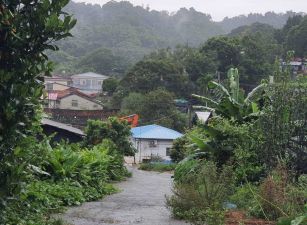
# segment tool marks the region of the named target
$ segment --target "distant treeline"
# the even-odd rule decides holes
[[[59,42],[60,50],[56,53],[49,53],[50,58],[57,63],[56,68],[56,72],[64,72],[68,74],[79,72],[90,71],[111,75],[124,75],[128,68],[146,55],[155,50],[163,48],[174,47],[180,44],[193,47],[196,47],[203,43],[210,38],[221,35],[225,35],[234,29],[244,25],[249,25],[255,22],[265,23],[276,28],[281,28],[286,22],[289,17],[296,15],[294,12],[288,12],[284,14],[278,14],[271,12],[264,15],[258,14],[251,14],[247,16],[240,16],[232,18],[226,18],[221,22],[214,22],[210,15],[199,12],[192,8],[189,9],[183,8],[174,14],[170,14],[165,11],[159,12],[138,6],[134,6],[128,2],[117,2],[111,1],[103,6],[72,2],[67,6],[66,11],[73,14],[78,21],[76,26],[72,32],[75,37]]]

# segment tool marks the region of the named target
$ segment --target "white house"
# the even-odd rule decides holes
[[[79,74],[71,76],[72,82],[73,87],[77,88],[81,91],[88,94],[101,92],[102,90],[103,81],[109,78],[108,76],[98,74],[91,72],[86,72],[88,73]]]
[[[149,126],[144,126],[132,128],[132,136],[131,140],[134,146],[137,150],[135,157],[135,162],[138,163],[142,162],[145,159],[149,159],[153,156],[159,156],[165,160],[170,160],[170,151],[173,145],[174,140],[183,136],[184,135],[174,130],[157,125],[147,125]]]

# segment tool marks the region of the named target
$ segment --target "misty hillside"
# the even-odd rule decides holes
[[[62,43],[61,44],[61,49],[70,55],[78,57],[86,54],[98,48],[102,47],[112,49],[114,53],[126,56],[130,58],[132,54],[135,58],[139,58],[153,49],[168,47],[172,47],[180,43],[188,43],[191,45],[197,45],[209,38],[224,33],[223,29],[217,24],[212,21],[210,16],[193,10],[182,9],[175,14],[170,16],[165,12],[149,11],[141,7],[134,7],[130,2],[110,2],[101,7],[97,5],[89,5],[71,2],[66,10],[77,18],[78,23],[73,32],[74,38]]]
[[[119,2],[111,1],[103,6],[72,2],[66,7],[65,11],[72,13],[78,21],[76,26],[72,32],[74,37],[60,42],[59,46],[61,50],[55,54],[50,54],[50,58],[59,64],[56,71],[79,72],[90,70],[98,66],[103,67],[103,72],[111,74],[123,74],[127,68],[145,55],[154,50],[162,48],[173,47],[179,44],[193,46],[197,46],[212,37],[229,33],[232,29],[257,22],[266,23],[278,28],[283,26],[289,16],[294,15],[293,11],[286,14],[267,13],[265,15],[253,14],[231,18],[226,18],[221,22],[214,22],[210,15],[199,12],[192,8],[188,9],[183,8],[174,14],[170,14],[165,11],[161,12],[140,7],[141,6],[134,6],[128,2]],[[109,60],[105,65],[97,65],[102,57]]]
[[[256,23],[258,23],[267,24],[279,29],[283,27],[286,23],[289,17],[291,17],[297,14],[297,13],[290,11],[286,12],[288,13],[280,13],[268,12],[263,15],[264,14],[254,13],[250,13],[248,16],[242,15],[230,18],[226,17],[223,21],[219,23],[224,31],[228,33],[229,32],[238,27],[243,26],[250,25]],[[298,13],[301,14],[303,13]]]

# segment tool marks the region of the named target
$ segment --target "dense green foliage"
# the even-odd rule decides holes
[[[124,71],[143,57],[151,52],[162,48],[173,47],[180,44],[186,44],[189,46],[196,47],[212,37],[229,33],[232,30],[241,26],[250,25],[257,22],[267,24],[279,29],[284,25],[289,17],[295,15],[294,11],[283,14],[278,14],[271,12],[264,15],[258,14],[253,14],[231,18],[226,18],[220,22],[216,22],[212,21],[211,16],[197,11],[192,8],[189,9],[183,8],[173,14],[161,10],[161,12],[138,6],[134,6],[128,2],[119,2],[111,1],[102,6],[79,3],[72,2],[64,9],[76,17],[79,22],[72,32],[75,37],[59,42],[61,51],[55,53],[48,53],[53,60],[59,63],[56,68],[57,72],[75,73],[88,71],[89,69],[99,73],[110,75],[124,75]],[[113,61],[107,65],[112,57]]]
[[[307,192],[304,184],[307,171],[306,163],[306,99],[306,80],[298,79],[294,81],[290,81],[290,68],[277,69],[274,75],[275,83],[260,86],[251,92],[244,101],[239,97],[240,93],[235,83],[240,81],[233,76],[229,76],[229,86],[225,87],[212,81],[208,86],[217,89],[221,92],[219,100],[201,97],[212,108],[214,117],[206,125],[200,124],[187,133],[184,138],[178,140],[174,146],[172,157],[177,161],[186,157],[176,168],[175,177],[174,196],[170,198],[169,202],[173,215],[179,218],[187,219],[196,224],[205,222],[209,224],[218,224],[212,218],[220,218],[223,225],[223,214],[228,207],[226,203],[230,201],[253,216],[270,220],[276,220],[282,217],[286,217],[291,221],[297,216],[304,215],[304,206]],[[217,166],[218,171],[222,171],[225,166],[231,166],[232,180],[234,186],[229,185],[226,178],[221,180],[216,176],[212,183],[222,183],[226,188],[222,193],[227,193],[224,199],[217,197],[207,198],[218,192],[208,189],[207,181],[197,182],[198,169],[202,168],[210,174],[212,174],[210,167],[212,163]],[[201,191],[193,192],[194,188],[200,185],[204,185],[208,193],[202,198],[198,196]],[[221,205],[218,209],[207,204],[214,199]],[[252,110],[239,110],[247,106]],[[203,202],[197,202],[195,198],[201,198]],[[293,53],[289,53],[289,58],[293,58]]]
[[[79,20],[78,26],[72,31],[75,37],[69,40],[60,40],[71,36],[70,32],[76,22],[70,15],[62,11],[68,0],[40,0],[36,1],[14,0],[0,2],[0,164],[0,223],[12,225],[19,224],[51,224],[50,213],[57,212],[65,206],[78,205],[87,200],[95,200],[115,191],[109,182],[121,179],[129,174],[123,165],[123,155],[133,155],[134,151],[129,141],[130,131],[128,125],[114,118],[107,121],[90,121],[86,129],[87,136],[81,146],[64,143],[51,147],[47,138],[41,136],[38,126],[41,114],[39,99],[42,95],[41,76],[51,72],[52,66],[46,54],[59,62],[58,69],[71,73],[91,70],[109,75],[126,75],[120,82],[110,78],[105,84],[106,92],[113,96],[112,102],[114,107],[120,107],[123,114],[141,114],[141,124],[158,123],[182,131],[185,126],[185,117],[174,105],[174,98],[187,98],[193,93],[205,96],[206,108],[211,107],[214,115],[207,125],[199,125],[188,132],[184,138],[177,141],[171,155],[177,162],[186,157],[176,169],[174,190],[176,195],[168,201],[174,215],[198,223],[217,224],[223,221],[225,202],[232,201],[252,215],[274,220],[285,216],[287,221],[296,217],[297,225],[305,219],[303,210],[306,197],[306,80],[289,81],[289,69],[282,71],[279,67],[273,72],[275,56],[285,56],[287,50],[294,49],[300,57],[306,56],[306,17],[300,16],[291,17],[282,29],[281,22],[269,18],[281,17],[284,22],[291,13],[280,15],[269,13],[264,16],[256,15],[225,20],[220,24],[212,21],[210,16],[191,9],[182,9],[173,15],[133,6],[128,2],[111,2],[102,7],[72,3],[63,11],[73,12]],[[254,91],[244,100],[240,87],[248,91],[269,75],[274,75],[275,83],[263,87],[254,99]],[[229,36],[213,37],[226,32],[220,27],[240,22],[245,25],[258,21],[258,17],[281,30],[262,24],[253,24],[236,29]],[[242,82],[241,87],[235,71],[227,75],[228,68],[239,67]],[[49,52],[58,49],[53,42],[57,40],[62,49],[56,54]],[[210,81],[215,78],[224,82],[224,86]],[[179,43],[187,45],[173,48]],[[150,54],[152,50],[163,49]]]
[[[30,136],[22,140],[13,150],[12,154],[6,156],[4,160],[6,163],[0,169],[1,174],[6,174],[2,178],[6,180],[0,191],[1,203],[0,224],[48,224],[52,222],[48,215],[51,213],[57,212],[65,206],[78,205],[86,201],[98,199],[115,191],[115,189],[108,182],[120,180],[129,175],[128,171],[124,166],[123,154],[131,151],[130,142],[127,141],[130,135],[130,128],[124,123],[122,123],[112,117],[108,122],[101,123],[94,121],[90,121],[87,129],[89,140],[85,140],[85,143],[91,140],[96,140],[94,133],[99,131],[103,138],[98,141],[92,142],[82,147],[78,144],[71,145],[66,143],[57,144],[54,148],[49,145],[49,139],[45,138],[39,142],[35,137]],[[93,125],[97,125],[94,130]],[[104,129],[107,124],[109,127]],[[120,136],[113,136],[117,134]]]
[[[132,145],[129,139],[131,133],[130,128],[125,121],[121,121],[117,118],[111,116],[107,121],[93,120],[89,120],[86,129],[85,127],[86,136],[83,145],[86,146],[91,146],[96,145],[102,142],[106,139],[110,139],[115,143],[117,147],[119,152],[120,152],[124,155],[130,156],[134,155],[135,150]]]
[[[212,162],[206,161],[189,160],[187,161],[182,161],[177,167],[175,171],[175,175],[174,195],[167,200],[169,207],[171,207],[173,215],[178,218],[183,219],[187,219],[195,224],[203,224],[205,223],[211,225],[215,224],[220,225],[224,224],[223,211],[223,204],[226,200],[233,185],[232,175],[232,171],[230,167],[225,167],[222,169],[218,169],[216,165]]]
[[[118,2],[112,1],[108,2],[102,7],[98,5],[88,5],[80,3],[71,2],[65,9],[77,18],[79,22],[73,31],[74,38],[60,42],[61,52],[58,54],[52,54],[51,58],[58,62],[67,64],[68,66],[60,66],[58,70],[74,71],[78,70],[82,72],[87,69],[84,65],[84,60],[90,64],[97,65],[91,68],[96,72],[105,71],[100,69],[99,62],[105,58],[106,53],[98,49],[108,49],[116,60],[109,66],[116,70],[109,73],[116,74],[122,69],[127,69],[127,67],[151,52],[160,48],[173,47],[178,44],[183,44],[187,42],[191,45],[195,46],[203,42],[209,38],[224,33],[218,24],[212,21],[210,16],[196,11],[192,8],[188,10],[184,8],[172,15],[164,11],[160,12],[143,8],[139,6],[134,6],[127,1]],[[86,58],[87,54],[90,58],[91,62]],[[103,55],[99,61],[100,55]],[[80,56],[84,58],[79,60]]]
[[[267,24],[279,29],[283,27],[286,23],[289,17],[292,17],[298,14],[289,10],[287,13],[283,14],[277,14],[273,12],[268,12],[263,15],[264,14],[255,13],[251,13],[246,16],[247,15],[242,15],[231,18],[225,17],[221,24],[225,31],[229,32],[234,29],[241,26],[248,26],[254,23],[260,23]],[[299,13],[302,14],[304,13]]]
[[[282,29],[278,30],[266,24],[255,23],[251,25],[238,28],[228,36],[213,37],[208,40],[198,48],[186,46],[178,46],[172,49],[170,48],[158,50],[146,56],[140,61],[130,68],[118,85],[113,95],[110,107],[119,108],[124,115],[137,113],[141,115],[141,124],[145,121],[160,119],[161,118],[156,116],[162,114],[161,119],[166,114],[170,114],[169,110],[164,110],[165,113],[156,113],[153,117],[153,107],[155,104],[155,99],[148,99],[148,93],[162,88],[174,95],[176,99],[187,99],[193,94],[209,96],[213,97],[214,102],[210,100],[210,103],[219,102],[217,110],[222,116],[229,118],[234,118],[238,121],[245,122],[251,120],[260,109],[262,109],[265,99],[259,96],[263,90],[264,84],[256,91],[258,96],[255,102],[251,102],[249,95],[245,100],[242,94],[250,92],[265,79],[274,73],[274,68],[276,68],[276,58],[286,58],[286,51],[290,46],[288,42],[302,50],[297,56],[304,56],[304,22],[306,17],[300,16],[295,16],[290,18]],[[215,83],[209,81],[215,80],[225,85],[229,85],[228,75],[227,71],[233,67],[237,67],[240,72],[240,82],[237,89],[241,88],[240,93],[240,99],[234,99],[231,92],[221,92],[221,90],[226,90]],[[287,37],[293,37],[290,32],[292,29],[298,29],[297,36],[301,41],[292,41]],[[166,125],[178,129],[174,124],[161,122],[162,125]],[[169,102],[169,100],[164,99],[161,94],[161,101]],[[159,103],[159,107],[155,107],[162,110],[163,107]]]
[[[86,201],[98,199],[117,190],[107,183],[114,180],[119,180],[128,175],[127,169],[123,166],[123,157],[119,152],[117,146],[109,140],[105,140],[102,144],[95,146],[91,149],[81,148],[77,145],[71,145],[63,143],[53,148],[49,145],[49,140],[45,139],[39,143],[35,138],[28,137],[14,149],[13,159],[9,159],[11,163],[7,163],[6,166],[1,168],[1,172],[7,173],[8,184],[7,189],[1,188],[2,203],[5,207],[0,211],[0,224],[48,224],[52,222],[47,214],[58,212],[65,206],[78,205]]]
[[[50,73],[52,66],[44,52],[46,49],[57,50],[57,46],[52,44],[56,41],[71,36],[69,32],[76,22],[70,15],[61,10],[69,2],[66,0],[48,1],[50,0],[32,1],[0,1],[0,43],[1,47],[0,56],[0,98],[1,102],[0,115],[0,224],[16,225],[57,224],[50,219],[50,214],[57,212],[65,206],[78,205],[85,201],[98,199],[116,190],[108,183],[115,180],[120,180],[129,174],[123,164],[123,155],[129,142],[130,128],[125,124],[115,121],[104,133],[104,137],[97,143],[82,147],[65,143],[59,143],[52,147],[49,143],[49,138],[42,136],[40,128],[41,110],[40,99],[43,87],[40,76]],[[120,132],[121,139],[113,138],[116,133]]]
[[[305,16],[305,17],[300,19],[302,20],[297,24],[292,27],[291,28],[286,35],[286,45],[287,49],[291,49],[295,51],[297,55],[301,57],[305,57],[306,55],[307,49],[306,45],[307,47],[307,17]]]
[[[150,92],[148,94],[134,93],[133,92],[123,99],[121,107],[121,114],[126,115],[137,114],[140,116],[139,125],[159,124],[163,126],[174,128],[174,129],[179,131],[183,131],[186,125],[186,115],[178,110],[175,106],[174,100],[174,96],[169,92],[162,89],[158,89]]]
[[[0,1],[0,44],[1,48],[0,55],[0,99],[1,103],[0,112],[0,160],[12,150],[12,144],[17,142],[26,133],[28,133],[36,116],[35,111],[39,109],[39,99],[42,94],[42,85],[38,78],[41,74],[50,72],[51,66],[46,55],[42,51],[49,49],[54,50],[58,48],[52,44],[55,41],[70,36],[70,29],[74,26],[76,21],[70,16],[60,11],[68,2],[67,0],[53,1],[41,0],[33,3],[28,1],[18,0],[13,1]]]
[[[117,88],[119,84],[119,80],[118,80],[115,78],[109,78],[105,80],[104,81],[102,87],[103,85],[103,91],[108,93],[108,95],[112,95],[116,90],[116,88]]]

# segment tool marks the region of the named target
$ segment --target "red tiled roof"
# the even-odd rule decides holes
[[[57,94],[57,99],[61,99],[71,95],[76,95],[87,99],[93,101],[93,97],[84,93],[80,91],[77,88],[71,87],[65,90],[54,91],[50,91],[50,93],[57,93],[58,95]]]

